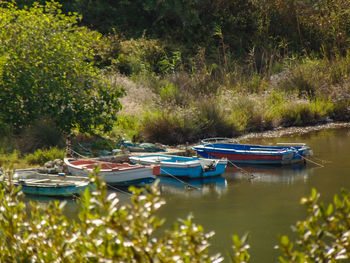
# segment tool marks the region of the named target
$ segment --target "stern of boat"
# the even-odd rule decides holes
[[[153,174],[154,176],[158,176],[161,175],[161,166],[159,165],[155,165],[151,167],[153,168]]]

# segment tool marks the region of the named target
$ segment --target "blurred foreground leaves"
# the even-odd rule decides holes
[[[36,202],[22,202],[22,192],[13,183],[11,173],[4,173],[3,177],[7,178],[6,183],[1,183],[0,192],[0,262],[223,262],[223,257],[219,254],[209,256],[210,239],[214,232],[205,233],[202,227],[194,223],[191,216],[184,220],[179,219],[171,229],[155,233],[165,221],[155,216],[155,212],[165,203],[160,194],[157,183],[145,188],[129,188],[133,194],[129,202],[120,203],[116,193],[108,193],[105,183],[99,179],[97,169],[91,179],[95,186],[92,192],[88,189],[83,193],[78,201],[79,209],[79,220],[67,219],[64,214],[65,201],[53,201],[46,204],[40,204]],[[336,262],[350,259],[350,207],[349,192],[344,190],[339,195],[335,195],[332,204],[327,205],[319,201],[320,194],[313,188],[310,197],[302,199],[302,203],[307,207],[309,214],[306,220],[298,222],[294,228],[298,236],[294,244],[289,236],[280,236],[280,243],[277,247],[283,253],[279,258],[279,262]],[[245,234],[242,238],[233,234],[233,250],[230,256],[231,263],[248,262],[250,258],[248,251],[250,247],[247,243],[249,235]]]

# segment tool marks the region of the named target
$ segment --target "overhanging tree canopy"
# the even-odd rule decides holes
[[[116,114],[121,106],[118,99],[122,94],[121,88],[112,87],[103,77],[93,62],[94,55],[93,45],[98,45],[101,35],[86,28],[77,26],[79,18],[76,14],[65,15],[61,13],[59,4],[51,2],[44,5],[34,4],[32,8],[19,9],[10,3],[0,8],[0,122],[8,124],[18,131],[24,128],[33,121],[43,117],[52,119],[60,130],[67,132],[76,127],[81,131],[91,131],[95,126],[108,131],[116,119]]]

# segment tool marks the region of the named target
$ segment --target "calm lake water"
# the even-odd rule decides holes
[[[161,189],[167,204],[158,211],[158,216],[167,220],[164,228],[170,228],[176,220],[180,218],[184,219],[191,213],[194,217],[194,222],[203,226],[206,232],[215,231],[215,235],[211,242],[210,254],[219,252],[227,259],[227,255],[231,250],[233,234],[243,235],[246,231],[250,233],[249,243],[251,247],[249,251],[252,262],[266,263],[277,262],[279,252],[273,248],[278,242],[278,234],[285,234],[293,236],[290,226],[301,220],[305,219],[307,215],[306,210],[300,203],[301,198],[310,194],[311,188],[316,188],[321,194],[321,199],[326,202],[332,201],[333,195],[340,192],[341,188],[350,189],[350,129],[338,129],[318,131],[299,136],[291,136],[272,139],[257,139],[244,142],[268,145],[278,142],[303,142],[312,148],[314,155],[311,159],[325,166],[321,167],[310,163],[305,166],[281,167],[241,167],[256,177],[250,181],[248,176],[235,167],[228,167],[225,173],[220,177],[209,179],[192,181],[188,182],[200,190],[186,190],[183,184],[173,178],[163,178]],[[73,201],[67,203],[67,212],[70,217],[76,217],[77,207]],[[121,201],[128,201],[129,195],[118,192]]]
[[[247,143],[272,144],[279,142],[304,142],[312,148],[314,155],[312,159],[325,167],[319,167],[310,163],[303,167],[298,166],[281,168],[277,167],[241,167],[255,175],[255,179],[249,180],[247,176],[239,170],[229,166],[223,176],[212,180],[201,185],[197,182],[193,182],[195,186],[200,186],[201,190],[186,191],[182,185],[174,180],[168,179],[163,188],[163,195],[167,202],[158,215],[167,219],[167,227],[170,227],[177,218],[185,218],[191,213],[194,217],[194,221],[203,226],[207,233],[213,229],[216,233],[212,240],[211,253],[219,252],[227,258],[227,253],[231,251],[233,233],[242,236],[246,232],[250,233],[249,243],[251,247],[249,251],[251,258],[251,262],[277,262],[279,251],[273,248],[278,242],[278,234],[284,234],[293,235],[290,226],[301,220],[305,219],[307,215],[305,207],[300,204],[300,199],[310,194],[311,188],[316,188],[321,194],[321,199],[326,202],[331,202],[334,194],[339,193],[341,188],[350,189],[350,129],[335,129],[309,133],[305,135],[272,139],[255,139]]]

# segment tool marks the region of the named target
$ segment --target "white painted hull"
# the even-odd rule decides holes
[[[133,170],[122,171],[114,172],[100,172],[99,175],[102,176],[104,181],[109,184],[119,184],[136,182],[140,182],[144,180],[153,179],[154,181],[155,177],[153,174],[153,168],[149,167],[144,167],[146,168],[140,168]],[[89,174],[93,172],[92,171],[80,169],[77,169],[72,167],[68,167],[69,173],[76,176],[89,177]]]

